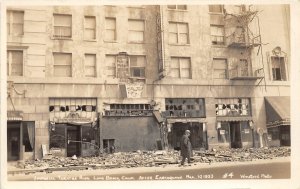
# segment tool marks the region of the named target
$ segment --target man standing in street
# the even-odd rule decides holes
[[[181,165],[185,165],[184,164],[186,158],[188,159],[188,163],[191,163],[191,159],[190,161],[192,151],[190,150],[192,150],[191,143],[189,138],[190,134],[190,131],[188,130],[187,129],[181,139],[181,154],[182,158]]]

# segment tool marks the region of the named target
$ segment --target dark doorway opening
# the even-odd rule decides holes
[[[104,139],[103,142],[103,148],[104,152],[109,153],[114,153],[115,151],[115,139]]]
[[[241,122],[230,122],[230,134],[231,144],[231,148],[242,148],[241,130],[240,123]]]
[[[20,125],[18,124],[19,125],[14,125],[7,128],[7,150],[8,152],[7,157],[9,161],[19,160],[20,156]]]
[[[81,155],[81,137],[80,126],[67,126],[67,156],[70,157],[74,155],[79,156]]]
[[[207,132],[205,131],[203,131],[203,123],[195,122],[181,123],[183,122],[175,122],[177,123],[173,123],[173,126],[171,131],[168,135],[168,141],[170,145],[170,147],[175,149],[176,150],[180,150],[180,141],[186,129],[191,131],[190,139],[192,146],[193,149],[198,149],[203,148],[207,149]]]

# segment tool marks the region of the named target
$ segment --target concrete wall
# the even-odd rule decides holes
[[[156,140],[161,140],[159,126],[153,117],[103,117],[100,124],[101,128],[100,134],[102,139],[115,139],[115,143],[116,151],[123,151],[146,150],[157,150]]]

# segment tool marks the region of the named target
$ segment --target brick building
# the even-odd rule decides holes
[[[44,147],[53,154],[65,156],[88,156],[96,154],[98,150],[109,152],[113,147],[117,151],[169,149],[179,149],[179,139],[185,129],[190,129],[192,145],[196,149],[222,146],[231,148],[254,147],[269,145],[290,145],[290,124],[289,103],[290,89],[289,74],[290,64],[289,5],[257,5],[253,6],[219,5],[148,5],[142,6],[30,6],[7,7],[7,64],[8,86],[8,120],[7,124],[8,160],[40,158]]]

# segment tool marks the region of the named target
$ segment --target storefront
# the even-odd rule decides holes
[[[169,98],[165,100],[165,106],[166,111],[163,113],[166,118],[167,122],[168,134],[167,138],[168,140],[168,147],[171,149],[180,150],[180,140],[183,135],[185,130],[190,130],[191,132],[190,139],[193,149],[202,149],[200,148],[206,149],[208,148],[207,141],[207,132],[205,114],[205,100],[202,98]]]
[[[98,119],[96,108],[97,100],[92,98],[52,98],[49,100],[50,106],[49,105],[50,115],[50,123],[49,127],[50,137],[50,143],[49,148],[51,153],[58,156],[65,156],[69,157],[74,155],[79,156],[91,156],[97,154],[99,151],[98,132],[99,134]]]
[[[267,124],[268,136],[269,146],[289,146],[291,145],[290,134],[290,97],[265,97],[265,106],[266,110]]]
[[[21,160],[32,159],[34,158],[35,140],[35,124],[32,120],[32,122],[28,121],[23,121],[22,112],[20,111],[8,111],[7,114],[7,157],[8,161]]]
[[[222,99],[216,99],[217,103],[215,104],[216,112],[216,122],[217,126],[218,138],[219,145],[232,148],[236,148],[253,147],[254,142],[253,135],[253,122],[251,114],[251,103],[249,98],[226,98]]]
[[[101,146],[104,152],[111,152],[113,148],[116,152],[121,151],[153,150],[161,149],[163,145],[162,143],[161,126],[161,121],[157,120],[162,118],[155,117],[154,112],[152,105],[140,103],[141,104],[125,103],[105,103],[104,107],[105,111],[101,119],[101,124],[100,139],[102,144]]]

